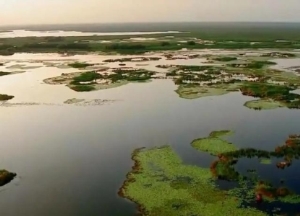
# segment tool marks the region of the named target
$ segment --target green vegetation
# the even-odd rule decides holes
[[[209,137],[205,138],[197,139],[192,142],[192,146],[196,149],[200,151],[203,151],[208,152],[213,155],[218,155],[222,153],[234,151],[236,150],[236,147],[232,144],[227,141],[220,138],[221,137],[232,134],[232,132],[230,131],[214,131],[216,132],[212,132]]]
[[[9,172],[6,170],[0,170],[0,187],[5,185],[12,181],[16,176],[16,174],[14,173]]]
[[[250,109],[259,110],[269,110],[279,108],[286,107],[286,105],[284,103],[272,100],[273,99],[262,99],[258,100],[255,100],[246,102],[244,105],[246,107]]]
[[[270,164],[272,157],[283,158],[291,164],[293,159],[299,159],[300,153],[300,135],[290,135],[285,144],[285,145],[278,147],[272,152],[254,149],[237,149],[232,145],[219,137],[231,135],[232,131],[213,131],[209,137],[196,140],[192,142],[192,146],[202,152],[208,152],[218,156],[218,159],[211,164],[210,169],[189,165],[184,165],[180,159],[169,146],[151,149],[138,149],[133,153],[132,158],[135,163],[132,171],[128,173],[127,178],[119,192],[120,196],[131,200],[139,205],[139,209],[143,215],[155,216],[160,215],[248,215],[268,215],[251,207],[255,198],[255,194],[261,194],[266,202],[298,204],[300,201],[300,196],[296,194],[283,185],[284,182],[281,179],[281,187],[275,187],[271,184],[261,180],[255,170],[247,169],[248,176],[237,173],[234,166],[240,158],[259,158],[263,164]],[[222,180],[233,181],[237,183],[233,188],[225,190],[220,189],[214,182],[215,178]]]
[[[0,55],[11,55],[20,52],[27,52],[31,53],[38,52],[48,52],[73,53],[96,52],[132,54],[138,54],[152,51],[175,50],[181,50],[182,48],[197,49],[257,49],[261,48],[282,49],[299,49],[300,45],[299,39],[300,35],[299,28],[291,25],[279,25],[273,24],[265,26],[261,25],[253,27],[253,24],[247,24],[243,25],[237,24],[192,24],[170,24],[165,30],[172,28],[177,29],[185,33],[175,34],[169,33],[164,35],[160,34],[154,35],[141,35],[138,37],[147,38],[154,38],[157,40],[151,41],[127,42],[133,35],[105,36],[91,36],[69,37],[58,37],[54,38],[48,37],[6,38],[0,38]],[[111,42],[110,44],[98,43],[105,40]],[[181,41],[187,41],[187,43],[178,43]],[[153,29],[162,31],[160,26],[158,29]],[[164,36],[172,36],[170,39]],[[148,25],[147,30],[152,28]]]
[[[74,86],[71,86],[70,88],[75,91],[80,92],[87,92],[96,90],[95,87],[94,87],[90,85],[78,85]]]
[[[127,62],[137,61],[140,62],[153,61],[157,61],[161,59],[160,57],[145,57],[141,56],[143,57],[129,58],[125,58],[113,59],[109,59],[102,61],[105,62],[109,63],[116,62],[122,62],[120,63]]]
[[[180,159],[169,146],[146,150],[138,150],[133,153],[133,159],[135,163],[132,171],[128,173],[127,178],[119,192],[120,195],[133,201],[138,204],[143,215],[151,216],[162,215],[174,216],[177,215],[232,215],[238,216],[243,215],[254,216],[265,215],[264,213],[252,208],[241,208],[239,198],[229,194],[217,188],[212,182],[212,178],[209,169],[188,165],[184,165]]]
[[[220,69],[213,66],[204,66],[188,65],[177,65],[176,68],[177,71],[184,71],[197,72],[209,70],[213,70]]]
[[[237,57],[231,57],[227,56],[229,57],[225,56],[227,57],[218,57],[213,59],[213,60],[223,62],[227,62],[237,60]]]
[[[231,92],[238,91],[241,86],[244,84],[242,83],[232,83],[234,84],[228,83],[229,84],[224,83],[222,84],[215,84],[207,86],[202,86],[193,84],[181,85],[180,85],[176,91],[176,93],[178,93],[181,98],[188,99],[193,99],[210,96],[214,96],[223,95],[227,94]]]
[[[135,69],[129,70],[117,69],[116,69],[112,71],[115,73],[107,76],[109,77],[106,77],[111,80],[113,83],[116,82],[124,80],[126,81],[133,82],[144,82],[150,80],[152,75],[156,74],[153,72],[141,69],[137,70]]]
[[[85,72],[76,77],[74,77],[72,82],[70,83],[73,85],[80,85],[80,82],[95,82],[95,80],[102,78],[102,75],[98,73],[94,72]]]
[[[11,74],[10,72],[1,72],[0,70],[0,76],[3,76]]]
[[[261,164],[268,165],[272,164],[272,162],[270,158],[261,158],[260,161]]]
[[[153,72],[142,69],[114,69],[106,73],[109,71],[99,71],[79,72],[67,74],[63,74],[59,77],[55,77],[44,80],[45,83],[54,85],[59,84],[64,84],[71,88],[72,90],[80,92],[87,91],[91,91],[112,88],[118,87],[126,84],[132,82],[146,82],[150,80],[155,73]]]
[[[214,131],[210,133],[209,137],[214,138],[212,137],[217,138],[218,138],[226,136],[229,136],[233,134],[233,131],[227,130],[221,130],[219,131]]]
[[[189,46],[195,46],[196,44],[196,42],[194,41],[188,41],[187,44]]]
[[[216,178],[225,180],[238,182],[240,186],[230,191],[231,194],[239,194],[240,198],[247,194],[251,194],[253,200],[254,194],[261,194],[269,202],[278,202],[276,201],[291,203],[300,203],[300,196],[294,193],[283,186],[276,188],[270,184],[260,180],[258,175],[256,175],[255,170],[248,169],[249,176],[244,176],[235,171],[234,165],[242,158],[258,158],[262,164],[272,164],[272,158],[284,158],[284,161],[276,164],[278,169],[283,169],[292,165],[292,161],[300,159],[300,135],[290,135],[284,145],[278,147],[273,151],[267,151],[250,148],[247,148],[230,151],[225,151],[218,154],[218,159],[211,164],[210,168],[212,175]],[[216,153],[213,146],[219,144],[220,140],[215,139],[215,142],[211,143],[212,148],[208,150],[206,149],[210,147],[200,148],[200,149],[195,146],[193,141],[191,145],[199,151],[212,151]],[[214,132],[215,136],[222,135],[222,132]],[[228,135],[229,133],[225,131],[223,134]],[[243,200],[247,203],[247,198]],[[282,179],[280,184],[283,184]]]
[[[80,68],[85,68],[91,66],[93,66],[93,64],[91,64],[80,62],[75,62],[67,65],[74,68],[82,69]]]
[[[287,104],[285,105],[289,108],[293,108],[298,109],[300,108],[300,95],[292,93],[289,92],[295,89],[290,87],[284,86],[271,84],[263,83],[250,83],[245,85],[241,88],[243,95],[262,98],[271,99],[280,103],[281,104]]]
[[[265,68],[266,65],[276,64],[268,61],[253,61],[249,63],[220,65],[216,66],[207,66],[173,65],[170,71],[166,75],[173,78],[176,85],[179,85],[176,91],[181,98],[190,99],[194,99],[202,97],[223,95],[235,91],[241,90],[242,94],[245,95],[260,98],[260,100],[250,101],[244,104],[246,107],[257,110],[268,109],[273,109],[281,107],[287,107],[291,109],[300,109],[300,95],[290,92],[300,87],[300,77],[292,73]]]
[[[0,94],[0,101],[5,101],[10,100],[14,98],[14,96],[7,95],[5,94]]]
[[[273,65],[277,65],[276,64],[275,62],[267,61],[254,61],[250,63],[240,64],[234,63],[236,64],[228,64],[228,66],[234,67],[253,69],[261,69],[267,66]]]
[[[260,56],[264,57],[279,58],[292,58],[297,56],[293,53],[277,52],[272,52],[270,53],[263,54]]]

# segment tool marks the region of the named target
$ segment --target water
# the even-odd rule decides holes
[[[132,166],[131,153],[135,148],[160,146],[170,144],[187,164],[195,164],[207,167],[215,159],[207,154],[195,151],[189,144],[196,138],[206,136],[213,130],[229,129],[235,131],[235,135],[228,139],[240,147],[252,147],[269,150],[283,143],[289,134],[300,133],[300,110],[279,109],[267,111],[256,111],[245,108],[243,104],[252,98],[242,96],[239,92],[217,97],[209,97],[193,100],[180,99],[174,91],[176,87],[171,80],[155,80],[149,83],[131,84],[114,89],[85,93],[76,93],[66,87],[42,84],[43,79],[64,73],[75,72],[75,69],[40,68],[29,69],[26,73],[0,77],[0,92],[15,95],[11,103],[24,102],[55,103],[60,105],[49,106],[45,105],[35,106],[0,107],[1,126],[0,131],[0,161],[1,167],[17,173],[18,177],[11,183],[0,189],[0,204],[1,214],[7,216],[21,215],[26,216],[38,215],[47,216],[84,216],[88,215],[115,216],[127,216],[134,215],[136,211],[135,205],[128,201],[118,197],[117,193]],[[62,105],[63,101],[72,97],[95,99],[113,99],[118,101],[110,105],[80,107],[69,105]],[[0,61],[23,61],[47,59],[59,60],[58,55],[38,55],[25,54],[21,56],[1,57]],[[68,62],[74,59],[85,59],[92,62],[112,57],[92,56],[75,56],[65,57]],[[284,172],[285,178],[293,178],[299,174],[299,163],[294,163],[290,169]],[[263,170],[267,178],[277,178],[272,164],[271,168]],[[238,169],[244,169],[248,164],[240,161]],[[299,192],[299,187],[293,182],[291,186]],[[202,60],[193,63],[201,65]]]
[[[81,36],[108,36],[127,35],[144,35],[159,34],[180,33],[177,31],[155,32],[88,32],[68,31],[36,31],[22,30],[18,29],[18,30],[7,31],[1,32],[0,30],[0,38],[10,38],[31,37],[60,37]]]

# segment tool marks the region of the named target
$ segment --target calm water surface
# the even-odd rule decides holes
[[[243,104],[252,98],[243,96],[238,92],[219,97],[209,97],[193,100],[180,99],[174,91],[176,87],[171,80],[156,80],[150,83],[132,84],[113,89],[87,93],[76,93],[63,86],[52,86],[41,83],[44,78],[58,75],[64,72],[74,72],[73,69],[56,69],[43,67],[24,73],[0,78],[0,92],[15,95],[11,103],[26,102],[55,103],[55,105],[0,107],[1,124],[0,129],[0,167],[17,173],[18,177],[11,183],[0,189],[0,204],[1,214],[7,216],[84,216],[88,215],[115,216],[129,216],[135,213],[135,205],[128,201],[118,197],[117,193],[132,165],[131,156],[132,151],[137,148],[171,145],[187,164],[195,164],[207,167],[214,160],[211,156],[196,151],[189,145],[194,138],[206,136],[213,130],[228,129],[235,131],[235,136],[228,138],[239,147],[252,147],[271,150],[283,143],[289,134],[300,133],[300,111],[285,108],[267,111],[256,111],[245,108]],[[72,97],[90,99],[112,99],[117,101],[110,105],[81,107],[70,105],[62,105],[63,101]],[[300,163],[296,163],[284,173],[286,179],[300,174]],[[280,178],[273,171],[275,167],[264,170],[266,178]],[[244,169],[250,162],[240,161],[238,169]],[[293,189],[300,191],[296,183],[291,183]]]

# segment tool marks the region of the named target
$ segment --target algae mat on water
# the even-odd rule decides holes
[[[250,109],[261,110],[269,110],[273,109],[286,107],[287,105],[282,102],[278,101],[275,101],[271,99],[261,99],[259,100],[255,100],[246,102],[244,105],[246,107]]]
[[[146,150],[138,150],[134,152],[133,157],[135,164],[132,171],[127,175],[127,179],[119,192],[120,195],[133,201],[138,204],[143,215],[152,216],[164,216],[162,215],[175,216],[179,215],[186,216],[196,216],[200,215],[209,216],[220,216],[229,215],[233,216],[250,215],[260,216],[265,214],[253,208],[240,208],[240,200],[236,197],[219,189],[212,183],[213,179],[209,169],[199,167],[190,165],[184,165],[182,161],[170,147],[166,146],[167,147],[157,148]]]
[[[208,152],[213,155],[217,155],[223,153],[229,152],[237,150],[236,146],[221,138],[221,137],[230,135],[234,132],[230,131],[213,131],[209,136],[209,137],[197,139],[192,142],[192,146],[196,149],[200,151]]]
[[[242,83],[234,83],[232,84],[217,84],[210,86],[190,85],[180,85],[176,91],[175,91],[181,98],[188,99],[195,99],[204,97],[225,95],[229,93],[238,91],[239,89],[242,85]]]

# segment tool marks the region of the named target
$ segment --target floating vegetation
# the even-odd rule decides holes
[[[223,57],[218,57],[213,59],[214,61],[227,62],[237,60],[237,57],[234,57],[227,56]]]
[[[265,165],[269,165],[272,164],[272,160],[269,158],[260,158],[260,163]]]
[[[224,83],[222,84],[215,84],[208,86],[202,86],[193,84],[185,85],[180,85],[176,91],[176,93],[178,93],[181,98],[188,99],[194,99],[204,97],[212,96],[216,96],[228,94],[228,93],[237,91],[242,87],[243,83]]]
[[[40,66],[32,66],[24,64],[15,64],[17,65],[12,65],[5,68],[12,70],[12,69],[23,70],[36,69],[42,67]]]
[[[300,196],[296,194],[287,188],[285,187],[275,187],[271,184],[267,182],[261,181],[259,181],[255,187],[255,192],[262,195],[266,201],[271,202],[276,201],[280,201],[285,203],[289,203],[296,204],[300,203]]]
[[[0,76],[10,75],[12,73],[8,72],[1,72],[0,70]]]
[[[283,169],[292,165],[292,161],[300,158],[300,135],[290,135],[288,139],[286,140],[285,145],[277,147],[274,151],[267,151],[250,148],[236,149],[231,151],[226,149],[226,146],[220,150],[216,150],[214,146],[226,143],[227,142],[219,138],[219,136],[230,135],[230,131],[215,131],[217,132],[212,132],[208,138],[197,139],[200,140],[205,140],[203,146],[196,146],[194,140],[191,145],[197,150],[211,153],[218,156],[218,159],[211,163],[210,170],[214,178],[230,181],[242,182],[248,186],[246,187],[235,188],[234,191],[244,194],[249,192],[262,195],[262,197],[267,198],[269,202],[277,201],[286,202],[294,203],[299,202],[300,204],[300,196],[283,187],[275,188],[271,185],[263,181],[259,180],[258,176],[252,176],[251,178],[242,175],[235,170],[234,165],[238,163],[239,159],[244,158],[258,158],[261,164],[272,164],[272,158],[284,158],[283,161],[276,164],[279,169]],[[255,174],[255,170],[248,169],[248,174]],[[209,139],[214,135],[215,139]],[[207,139],[211,142],[209,146]],[[211,145],[212,149],[208,149]]]
[[[75,68],[79,69],[89,67],[94,65],[95,64],[91,64],[82,62],[76,62],[68,64],[69,67]]]
[[[282,105],[285,104],[288,108],[292,108],[299,109],[300,107],[300,95],[294,93],[290,93],[290,91],[295,90],[295,88],[293,88],[285,86],[277,85],[265,83],[249,83],[244,85],[241,89],[242,94],[245,95],[255,97],[270,99],[276,101]]]
[[[69,99],[64,102],[64,104],[74,105],[79,106],[98,106],[103,105],[110,104],[114,102],[115,102],[115,100],[99,99],[83,99],[71,98],[73,99]]]
[[[10,100],[14,98],[14,96],[7,95],[5,94],[0,94],[0,101],[5,101]]]
[[[142,69],[125,68],[119,69],[114,69],[108,70],[107,68],[96,71],[80,72],[68,74],[62,74],[61,76],[47,79],[43,81],[48,84],[64,84],[71,88],[72,90],[80,92],[85,91],[91,91],[112,88],[118,87],[126,84],[132,82],[148,82],[156,72],[154,72]]]
[[[267,61],[252,61],[254,62],[246,63],[240,63],[228,64],[228,66],[236,68],[240,68],[257,69],[261,69],[267,66],[273,65],[277,65],[276,64],[275,62]]]
[[[0,170],[0,187],[5,185],[12,181],[16,176],[16,173],[12,173],[6,170]]]
[[[107,63],[120,62],[142,62],[153,61],[157,61],[161,59],[161,57],[137,57],[133,58],[125,58],[113,59],[109,59],[102,61]]]
[[[279,108],[285,107],[287,106],[283,103],[278,101],[276,101],[272,99],[261,99],[259,100],[255,100],[246,102],[244,105],[246,107],[250,109],[259,110],[269,110]]]
[[[102,77],[102,75],[93,71],[89,72],[86,72],[82,73],[78,76],[74,77],[72,82],[69,84],[74,85],[79,85],[83,83],[90,82],[90,84],[95,83],[97,79],[101,79]]]
[[[275,52],[270,52],[272,53],[266,53],[261,55],[261,57],[265,57],[278,58],[291,58],[296,57],[296,54],[292,53]]]
[[[76,86],[71,86],[70,88],[75,91],[80,92],[87,92],[96,90],[95,87],[94,87],[90,85],[74,85]]]
[[[127,178],[119,192],[120,196],[131,200],[139,205],[139,209],[142,214],[151,216],[160,215],[234,215],[257,216],[266,214],[253,208],[243,208],[240,206],[241,200],[237,197],[225,191],[218,189],[212,181],[213,180],[209,169],[188,165],[184,165],[181,160],[169,146],[146,150],[144,149],[136,150],[133,154],[132,158],[135,163],[132,171],[128,173]]]
[[[203,151],[208,152],[213,155],[218,155],[222,153],[231,152],[236,150],[237,148],[232,144],[227,141],[222,139],[221,137],[223,136],[232,134],[232,132],[230,131],[215,131],[211,133],[209,137],[205,138],[197,139],[192,142],[192,146],[196,149],[200,151]]]

